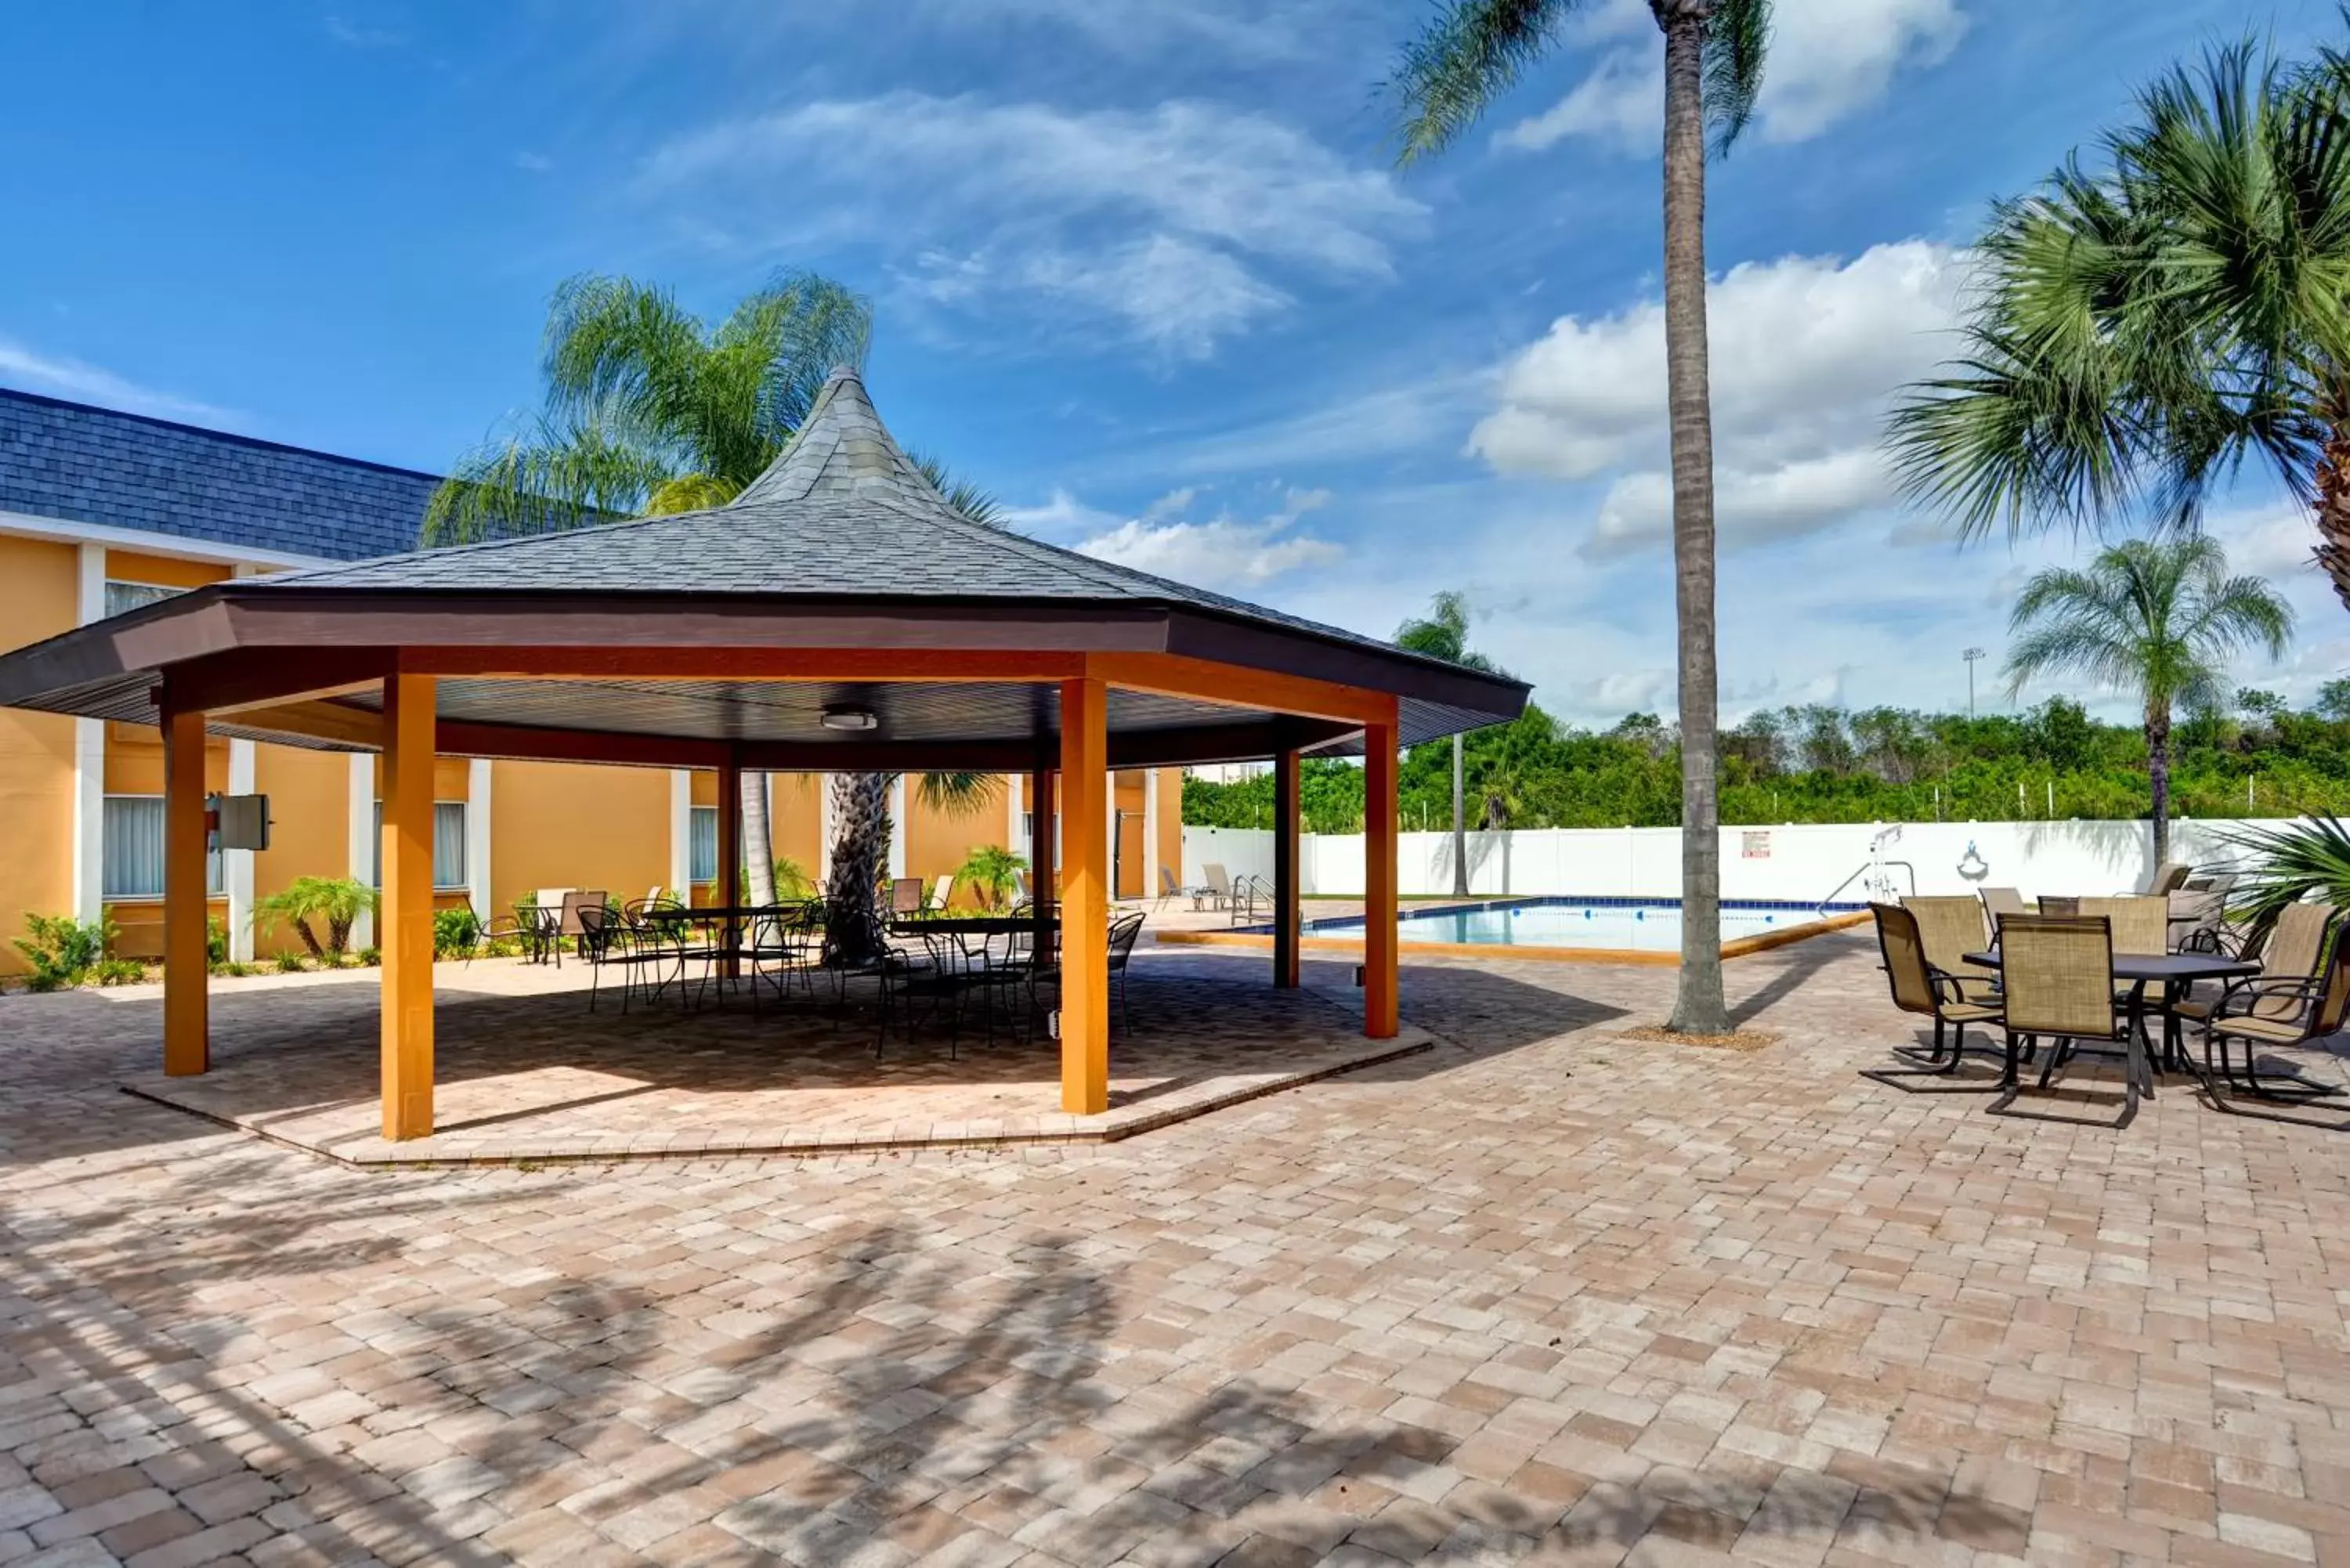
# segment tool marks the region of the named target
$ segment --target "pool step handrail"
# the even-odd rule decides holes
[[[1879,827],[1870,839],[1868,859],[1820,900],[1814,909],[1820,919],[1827,919],[1837,898],[1856,882],[1861,884],[1870,902],[1898,902],[1904,897],[1890,874],[1896,867],[1907,875],[1908,898],[1917,897],[1917,878],[1914,866],[1908,861],[1885,858],[1883,850],[1902,837],[1902,825],[1897,824]]]

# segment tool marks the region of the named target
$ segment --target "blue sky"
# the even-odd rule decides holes
[[[1444,158],[1398,172],[1374,86],[1425,6],[1415,0],[923,0],[369,5],[14,6],[1,12],[0,179],[0,382],[433,469],[536,401],[536,340],[549,288],[578,270],[657,279],[713,316],[779,266],[816,268],[872,295],[880,324],[868,384],[899,436],[984,483],[1038,535],[1380,635],[1445,587],[1471,593],[1481,641],[1576,722],[1670,707],[1671,601],[1664,514],[1653,28],[1639,0],[1595,0],[1565,49]],[[2001,647],[2014,585],[2071,544],[1953,547],[1933,523],[1890,507],[1873,439],[1886,394],[1942,357],[1967,241],[1991,197],[2023,187],[2116,115],[2151,72],[2250,24],[2292,46],[2334,26],[2332,0],[1787,0],[1755,129],[1714,175],[1711,231],[1721,498],[1724,709],[1814,700],[1950,706],[1964,701],[1963,646]],[[2350,625],[2306,562],[2307,528],[2275,494],[2249,491],[2213,520],[2244,565],[2274,575],[2303,608],[2302,645],[2285,668],[2241,675],[2302,695],[2350,666]]]

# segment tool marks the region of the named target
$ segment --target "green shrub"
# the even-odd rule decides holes
[[[957,880],[976,888],[983,905],[991,911],[1003,909],[1014,884],[1016,874],[1028,868],[1025,858],[1001,846],[989,845],[974,847],[956,874]]]
[[[436,958],[454,957],[469,953],[479,946],[482,928],[478,918],[469,906],[438,909],[434,916],[434,954]]]
[[[360,913],[375,913],[381,900],[377,890],[352,877],[304,877],[296,878],[282,890],[255,901],[253,918],[256,929],[267,930],[281,923],[291,927],[313,959],[323,961],[346,952],[352,926]],[[322,922],[326,935],[322,944],[313,921]]]
[[[358,956],[359,962],[366,967],[379,967],[381,962],[380,950],[374,947],[369,947],[359,950]]]
[[[208,916],[206,923],[206,943],[208,965],[216,967],[225,964],[229,959],[227,933],[224,920]]]
[[[228,978],[246,978],[260,972],[257,966],[246,962],[224,961],[212,966],[212,972],[216,975]]]
[[[138,960],[124,958],[105,958],[94,966],[89,974],[97,985],[109,987],[143,983],[148,978],[147,965]]]
[[[102,911],[100,920],[84,923],[68,916],[46,917],[26,912],[26,936],[14,940],[14,945],[31,965],[30,988],[43,992],[81,984],[90,970],[103,959],[120,934],[109,914]]]
[[[282,952],[276,955],[273,961],[277,971],[281,973],[296,973],[305,971],[307,965],[301,954],[290,952]]]

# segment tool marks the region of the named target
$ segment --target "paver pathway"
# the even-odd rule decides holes
[[[1752,1056],[1622,1041],[1616,1032],[1662,1014],[1669,971],[1492,964],[1409,968],[1406,1011],[1441,1039],[1434,1050],[1101,1149],[458,1170],[354,1171],[120,1094],[115,1078],[151,1062],[155,1004],[87,994],[0,1003],[0,1563],[909,1563],[1571,1562],[2276,1563],[2350,1561],[2350,1139],[2225,1116],[2168,1087],[2126,1133],[1987,1119],[1979,1096],[1908,1096],[1856,1075],[1903,1038],[1864,942],[1839,936],[1730,966],[1745,1020],[1783,1040]],[[265,986],[220,995],[218,1029],[265,1028],[286,998]],[[1149,959],[1232,979],[1233,1007],[1247,1008],[1262,963],[1198,954]]]

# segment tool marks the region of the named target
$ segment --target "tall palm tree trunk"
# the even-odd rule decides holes
[[[2350,608],[2350,410],[2335,412],[2329,409],[2330,433],[2314,476],[2315,501],[2314,520],[2320,541],[2316,555],[2318,566],[2329,575],[2340,600]],[[2328,400],[2337,407],[2350,400],[2350,392]]]
[[[889,834],[889,796],[896,774],[841,774],[830,778],[835,832],[827,896],[827,939],[833,962],[858,968],[879,957],[883,931],[876,899]]]
[[[762,908],[777,902],[772,840],[769,777],[764,772],[753,770],[740,774],[741,815],[743,828],[742,860],[748,885],[748,903]],[[739,895],[736,888],[718,889],[715,903],[732,904]]]
[[[2145,736],[2147,745],[2150,790],[2154,866],[2158,867],[2168,860],[2170,741],[2171,716],[2167,706],[2149,704],[2145,722]]]
[[[1715,538],[1704,230],[1706,141],[1703,99],[1703,47],[1711,0],[1650,0],[1667,41],[1664,151],[1665,293],[1673,493],[1682,776],[1682,958],[1677,1002],[1669,1028],[1689,1033],[1728,1032],[1720,956],[1719,806],[1716,776],[1717,670],[1715,620]]]
[[[1452,828],[1454,859],[1454,895],[1465,898],[1471,892],[1467,857],[1463,737],[1457,732],[1451,738]]]

